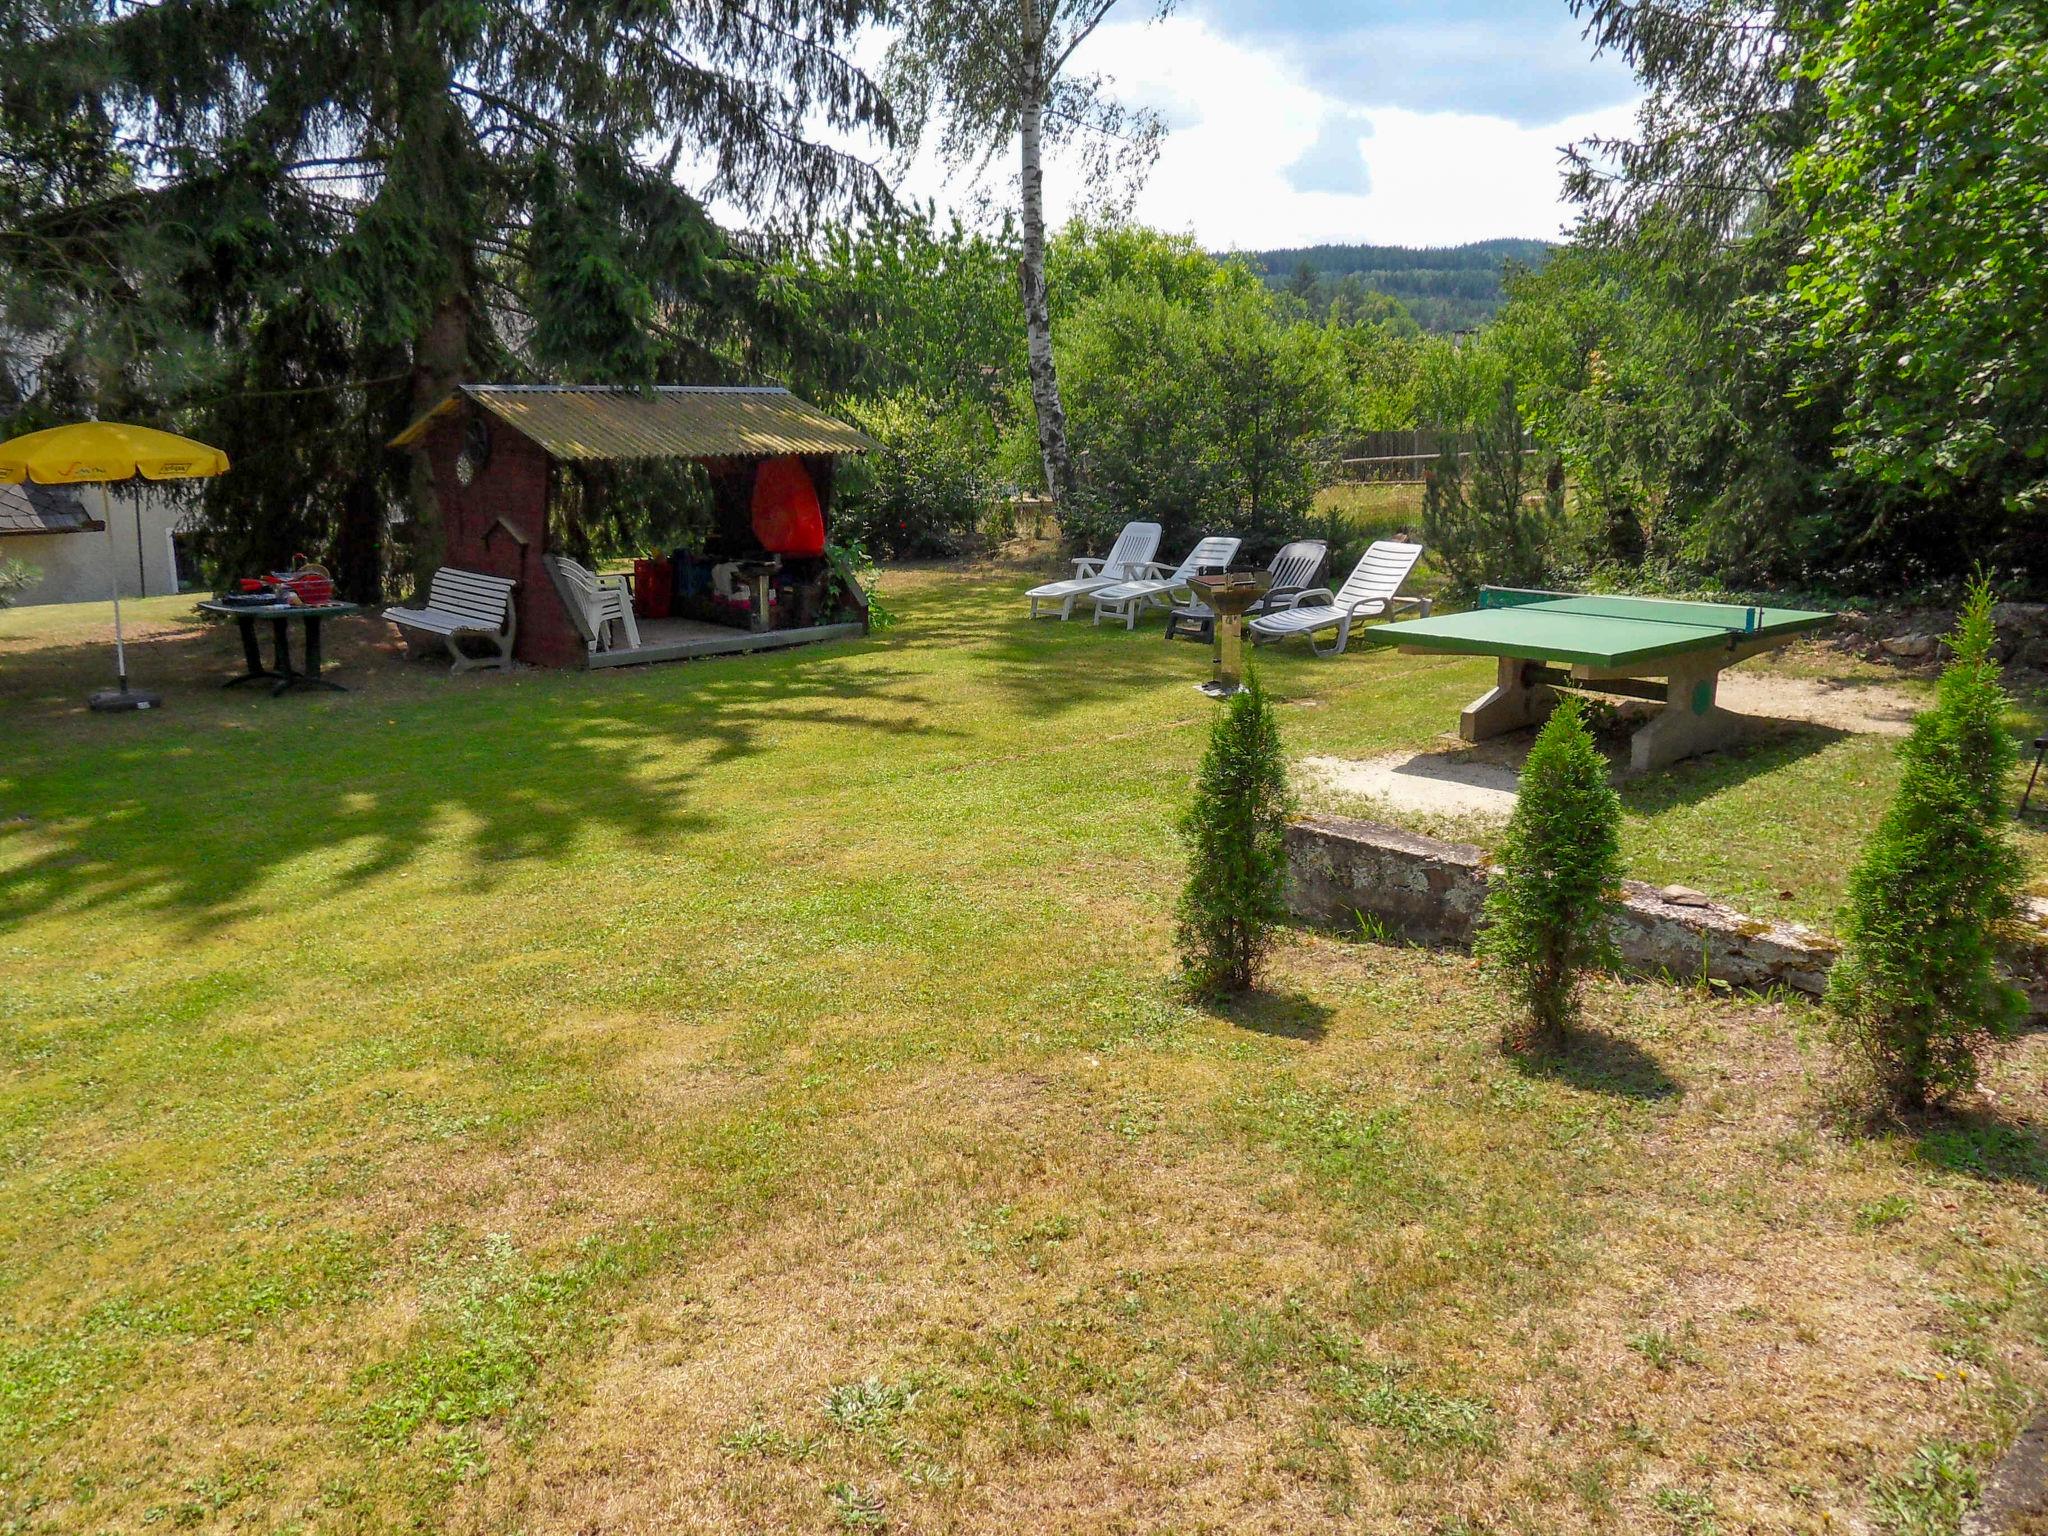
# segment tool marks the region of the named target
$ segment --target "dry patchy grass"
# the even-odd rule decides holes
[[[1587,1033],[1559,1071],[1530,1075],[1493,1053],[1494,1003],[1463,958],[1297,935],[1267,995],[1228,1015],[1188,1009],[1169,994],[1172,823],[1201,744],[1200,652],[1082,626],[1023,625],[1010,569],[899,575],[902,633],[829,651],[624,674],[454,678],[402,666],[370,625],[347,626],[336,651],[353,694],[277,701],[217,693],[229,639],[153,609],[135,673],[172,693],[164,717],[111,722],[79,710],[100,659],[83,615],[0,617],[0,1215],[0,1525],[23,1531],[1356,1530],[1463,1532],[1910,1530],[2007,1439],[2043,1381],[2042,1039],[2014,1048],[1961,1117],[1878,1140],[1829,1129],[1826,1060],[1808,1009],[1619,981],[1596,989]],[[1820,911],[1889,784],[1888,746],[1799,732],[1629,793],[1635,864],[1734,897],[1790,876]],[[1267,659],[1292,750],[1360,754],[1429,744],[1484,669],[1368,654],[1325,665],[1290,652]]]

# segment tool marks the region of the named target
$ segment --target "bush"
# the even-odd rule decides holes
[[[882,451],[851,460],[843,470],[832,516],[834,537],[856,543],[883,558],[934,557],[960,553],[974,546],[981,520],[996,492],[988,468],[994,448],[994,428],[985,410],[968,402],[947,407],[914,390],[868,400],[844,402],[842,408],[860,428],[882,444]]]
[[[1244,541],[1239,564],[1262,562],[1281,544],[1297,534],[1318,490],[1330,477],[1333,441],[1342,415],[1342,371],[1335,345],[1320,327],[1284,324],[1273,314],[1271,297],[1254,281],[1220,281],[1204,305],[1176,301],[1136,285],[1111,288],[1082,306],[1061,333],[1061,386],[1085,487],[1079,506],[1061,509],[1068,542],[1097,552],[1127,519],[1154,520],[1163,526],[1162,558],[1175,559],[1205,533],[1234,533]]]
[[[1619,799],[1609,782],[1608,768],[1584,723],[1579,698],[1564,695],[1537,738],[1521,774],[1519,795],[1488,889],[1478,951],[1496,968],[1519,1014],[1503,1024],[1503,1047],[1555,1051],[1578,1011],[1581,971],[1610,961],[1609,904],[1621,877]]]
[[[2017,748],[2003,726],[2008,702],[1991,649],[1994,637],[1989,584],[1974,583],[1950,641],[1956,655],[1941,677],[1936,704],[1919,718],[1900,751],[1902,771],[1898,788],[1850,880],[1844,954],[1832,973],[1827,995],[1838,1041],[1860,1059],[1876,1092],[1895,1109],[1914,1110],[1974,1086],[1980,1050],[2015,1031],[2024,1013],[2020,994],[2000,979],[1995,960],[1995,928],[2017,910],[2024,866],[2006,831],[2004,799]]]
[[[1554,565],[1565,533],[1564,479],[1560,469],[1546,475],[1540,489],[1534,476],[1532,455],[1526,447],[1512,380],[1502,383],[1494,414],[1479,424],[1469,466],[1448,446],[1425,480],[1421,536],[1458,589],[1468,592],[1486,584],[1540,587]]]
[[[1246,991],[1256,984],[1275,927],[1284,916],[1284,830],[1289,806],[1286,778],[1275,715],[1254,673],[1246,672],[1246,690],[1229,700],[1214,724],[1200,770],[1195,797],[1180,825],[1191,862],[1178,910],[1177,939],[1183,973],[1191,990],[1199,996],[1216,997]]]
[[[36,568],[24,562],[0,556],[0,609],[9,606],[17,595],[35,583],[41,574]]]

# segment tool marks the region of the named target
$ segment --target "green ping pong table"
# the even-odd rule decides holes
[[[1478,607],[1465,612],[1381,625],[1366,631],[1370,643],[1398,647],[1405,653],[1491,655],[1499,663],[1495,687],[1462,711],[1458,734],[1470,743],[1539,722],[1548,715],[1561,688],[1655,700],[1666,706],[1631,738],[1631,770],[1640,773],[1729,743],[1736,731],[1735,718],[1717,706],[1718,675],[1723,669],[1832,622],[1831,613],[1621,596],[1587,596],[1489,587],[1481,590]]]

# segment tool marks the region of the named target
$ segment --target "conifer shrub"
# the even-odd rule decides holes
[[[1609,769],[1585,724],[1580,699],[1564,695],[1535,741],[1521,775],[1518,798],[1488,886],[1477,951],[1496,972],[1515,1009],[1503,1023],[1502,1042],[1507,1050],[1556,1051],[1578,1010],[1583,970],[1612,960],[1609,909],[1621,876],[1619,798],[1609,783]]]
[[[2018,749],[2003,725],[2008,704],[1993,651],[1992,592],[1983,580],[1973,584],[1949,643],[1955,655],[1941,677],[1935,706],[1921,715],[1900,750],[1899,786],[1850,879],[1843,955],[1831,974],[1827,997],[1837,1040],[1868,1074],[1867,1086],[1893,1110],[1916,1110],[1973,1087],[1982,1049],[2016,1031],[2025,1011],[2021,994],[2001,978],[1995,957],[1997,928],[2017,911],[2023,878],[2023,863],[2006,830],[2004,796]]]
[[[1290,800],[1275,713],[1254,672],[1246,671],[1246,689],[1229,700],[1214,723],[1199,773],[1195,795],[1179,826],[1189,854],[1188,877],[1178,906],[1177,943],[1185,984],[1198,996],[1213,998],[1244,992],[1256,985],[1275,930],[1284,917],[1285,829]]]

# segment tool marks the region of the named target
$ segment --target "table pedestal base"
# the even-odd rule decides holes
[[[270,681],[273,697],[292,689],[321,689],[338,692],[349,691],[342,685],[319,677],[323,661],[321,643],[321,618],[314,616],[305,617],[305,669],[294,667],[289,644],[289,624],[294,621],[283,618],[271,618],[273,659],[267,668],[263,662],[256,632],[257,616],[236,615],[247,671],[222,683],[225,689],[256,681]]]
[[[1661,680],[1632,677],[1606,677],[1563,671],[1519,658],[1499,657],[1496,686],[1464,709],[1459,719],[1459,738],[1471,744],[1548,720],[1562,688],[1611,693],[1661,703],[1662,708],[1631,736],[1630,772],[1640,774],[1733,743],[1739,732],[1738,720],[1716,704],[1720,659],[1674,658]]]

